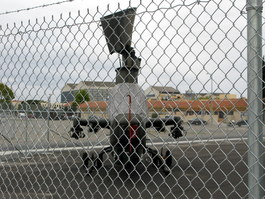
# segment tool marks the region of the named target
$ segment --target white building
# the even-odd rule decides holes
[[[91,101],[104,101],[108,100],[110,90],[115,86],[115,82],[108,82],[88,81],[82,81],[77,84],[72,83],[68,83],[62,88],[61,93],[61,102],[64,103],[70,102],[74,101],[74,96],[77,91],[82,90],[87,90]]]
[[[180,94],[179,90],[176,89],[171,87],[155,86],[151,86],[145,90],[145,94],[147,98],[147,100],[173,100],[180,99],[182,95]]]

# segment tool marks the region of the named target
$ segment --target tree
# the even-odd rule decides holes
[[[90,101],[90,99],[88,91],[84,89],[80,89],[82,90],[77,91],[74,96],[74,102],[72,103],[72,107],[75,108],[79,105],[87,101]]]
[[[42,110],[42,108],[41,103],[45,101],[39,100],[35,100],[33,99],[31,100],[22,101],[18,109],[23,110],[34,110],[32,111],[39,110],[37,111]]]
[[[0,83],[0,102],[6,102],[8,103],[15,98],[14,93],[8,86],[2,83]]]
[[[15,98],[14,93],[8,86],[2,83],[0,83],[0,109],[8,109],[12,108],[11,100],[13,100]]]

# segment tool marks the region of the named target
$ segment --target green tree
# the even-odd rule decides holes
[[[32,110],[42,110],[42,108],[41,103],[45,101],[40,100],[36,100],[32,99],[33,100],[28,100],[21,102],[21,106],[20,104],[19,109],[20,109],[27,110],[25,109]]]
[[[11,100],[13,100],[15,98],[14,93],[8,86],[2,83],[0,83],[0,102],[11,102]]]
[[[80,89],[82,90],[77,91],[74,96],[74,102],[72,103],[72,107],[75,108],[79,105],[87,101],[90,101],[90,99],[88,91],[84,89]]]
[[[2,83],[0,83],[0,109],[11,109],[12,107],[11,101],[15,98],[14,93],[8,86]]]

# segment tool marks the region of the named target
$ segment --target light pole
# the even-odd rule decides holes
[[[49,152],[49,141],[50,143],[49,139],[50,141],[49,135],[50,137],[49,133],[50,135],[50,122],[49,124],[50,116],[51,102],[51,98],[52,94],[50,94],[48,98],[48,108],[47,106],[48,110],[47,116],[48,114],[47,119],[47,141],[48,145],[47,148],[47,152]]]
[[[210,116],[211,118],[210,123],[213,124],[213,117],[214,113],[213,115],[213,109],[212,105],[213,101],[213,81],[212,74],[210,74],[207,70],[207,75],[211,76],[210,77],[210,82],[211,86],[210,91]]]
[[[247,80],[248,92],[248,155],[248,186],[249,194],[248,198],[253,199],[260,198],[264,198],[264,178],[260,177],[264,175],[264,165],[263,161],[262,154],[264,154],[263,135],[263,130],[262,117],[261,110],[263,109],[262,98],[262,83],[261,79],[262,55],[263,40],[262,35],[263,24],[262,20],[262,16],[263,0],[247,0],[246,11],[247,9],[247,62],[248,76]]]
[[[28,136],[28,124],[29,120],[28,116],[29,106],[28,102],[26,102],[26,109],[25,113],[26,111],[25,115],[26,119],[25,117],[26,121],[26,133],[25,137],[26,145],[26,156],[28,156],[29,149]]]

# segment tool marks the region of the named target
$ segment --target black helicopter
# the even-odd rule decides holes
[[[90,173],[94,169],[100,169],[103,165],[104,154],[111,153],[114,158],[116,164],[123,165],[126,167],[131,167],[136,165],[141,161],[141,157],[147,153],[150,155],[155,165],[162,169],[165,174],[169,173],[168,167],[170,167],[173,159],[170,151],[168,149],[163,155],[158,151],[147,146],[146,141],[147,140],[146,129],[150,128],[154,128],[159,131],[165,131],[165,126],[171,126],[171,136],[176,139],[183,136],[183,132],[182,121],[180,117],[160,118],[148,118],[148,109],[145,95],[143,90],[138,86],[138,74],[140,67],[141,59],[135,56],[135,52],[131,45],[132,32],[136,8],[130,8],[101,18],[101,25],[105,34],[110,54],[116,52],[122,55],[122,66],[116,69],[116,86],[111,90],[108,105],[108,119],[100,118],[85,119],[73,118],[73,126],[71,129],[71,137],[77,139],[85,137],[82,126],[87,126],[90,132],[96,133],[99,129],[105,128],[110,130],[110,146],[103,149],[96,155],[90,155],[85,151],[82,156],[84,165]]]

